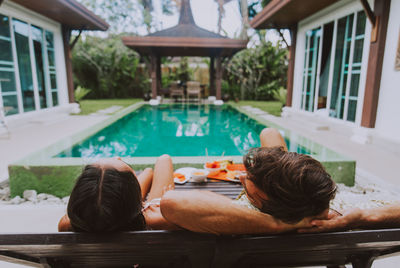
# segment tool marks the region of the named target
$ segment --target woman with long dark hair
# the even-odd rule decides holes
[[[171,158],[167,155],[160,156],[155,165],[154,171],[150,168],[145,169],[138,177],[132,168],[119,158],[102,159],[92,164],[85,166],[81,174],[78,178],[71,194],[68,205],[67,214],[61,220],[59,224],[59,231],[98,232],[105,232],[128,231],[151,229],[178,229],[175,225],[169,223],[162,216],[160,210],[160,200],[165,191],[174,188],[173,175],[173,167]]]

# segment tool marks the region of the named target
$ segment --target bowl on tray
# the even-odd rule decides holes
[[[192,171],[191,176],[191,181],[194,182],[198,183],[205,182],[207,180],[207,176],[209,173],[209,171],[204,169],[196,169]]]
[[[204,166],[204,169],[208,170],[210,173],[213,172],[219,171],[221,168],[221,166],[219,162],[217,161],[213,161],[215,162],[206,162]]]

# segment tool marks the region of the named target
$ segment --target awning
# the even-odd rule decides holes
[[[44,16],[52,19],[56,21],[73,29],[80,30],[78,29],[89,30],[99,30],[103,31],[107,30],[109,26],[106,22],[89,10],[82,5],[77,2],[73,0],[10,0],[26,8],[36,12]]]
[[[251,20],[250,24],[252,28],[259,29],[266,29],[275,28],[280,29],[285,28],[289,28],[294,25],[300,21],[333,4],[340,0],[272,0],[264,9]]]

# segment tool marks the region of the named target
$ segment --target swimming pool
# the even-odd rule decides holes
[[[211,105],[161,105],[154,107],[143,102],[134,104],[122,110],[93,126],[62,140],[9,165],[9,175],[11,196],[22,195],[24,190],[32,189],[62,197],[69,195],[77,177],[80,173],[84,165],[94,162],[98,158],[105,157],[120,156],[137,171],[152,166],[159,155],[167,153],[172,156],[175,169],[182,167],[194,167],[201,168],[206,161],[215,161],[223,155],[231,157],[234,162],[241,163],[243,154],[251,147],[259,146],[259,132],[267,126],[279,129],[284,137],[290,151],[309,154],[322,163],[336,182],[341,182],[350,186],[354,185],[355,169],[355,161],[317,143],[271,122],[261,115],[254,114],[238,106],[232,105],[215,106]]]
[[[145,105],[120,119],[86,139],[60,153],[55,157],[72,157],[95,158],[120,156],[121,157],[155,157],[165,153],[174,156],[239,156],[244,155],[251,147],[260,147],[259,134],[265,126],[252,119],[228,105],[219,106],[211,105],[175,104],[177,105],[163,105],[155,106]],[[313,154],[310,150],[302,146],[298,145],[290,149],[300,153]],[[290,148],[290,139],[285,140]]]

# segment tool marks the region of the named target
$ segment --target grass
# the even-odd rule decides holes
[[[282,103],[278,101],[240,101],[237,103],[232,103],[232,104],[240,106],[248,106],[248,105],[253,107],[258,108],[270,114],[275,116],[279,116],[281,115],[282,107]]]
[[[97,112],[99,110],[105,109],[112,106],[116,105],[126,107],[135,103],[141,101],[141,99],[102,99],[98,100],[80,100],[81,113],[78,115],[85,115]],[[230,102],[231,104],[241,106],[247,106],[249,105],[262,110],[268,113],[276,116],[280,116],[282,107],[282,103],[278,101],[239,101],[238,103]]]
[[[99,110],[105,109],[112,106],[121,106],[126,107],[138,102],[142,100],[140,99],[100,99],[98,100],[81,100],[80,103],[81,113],[78,115],[86,115],[97,112]]]

